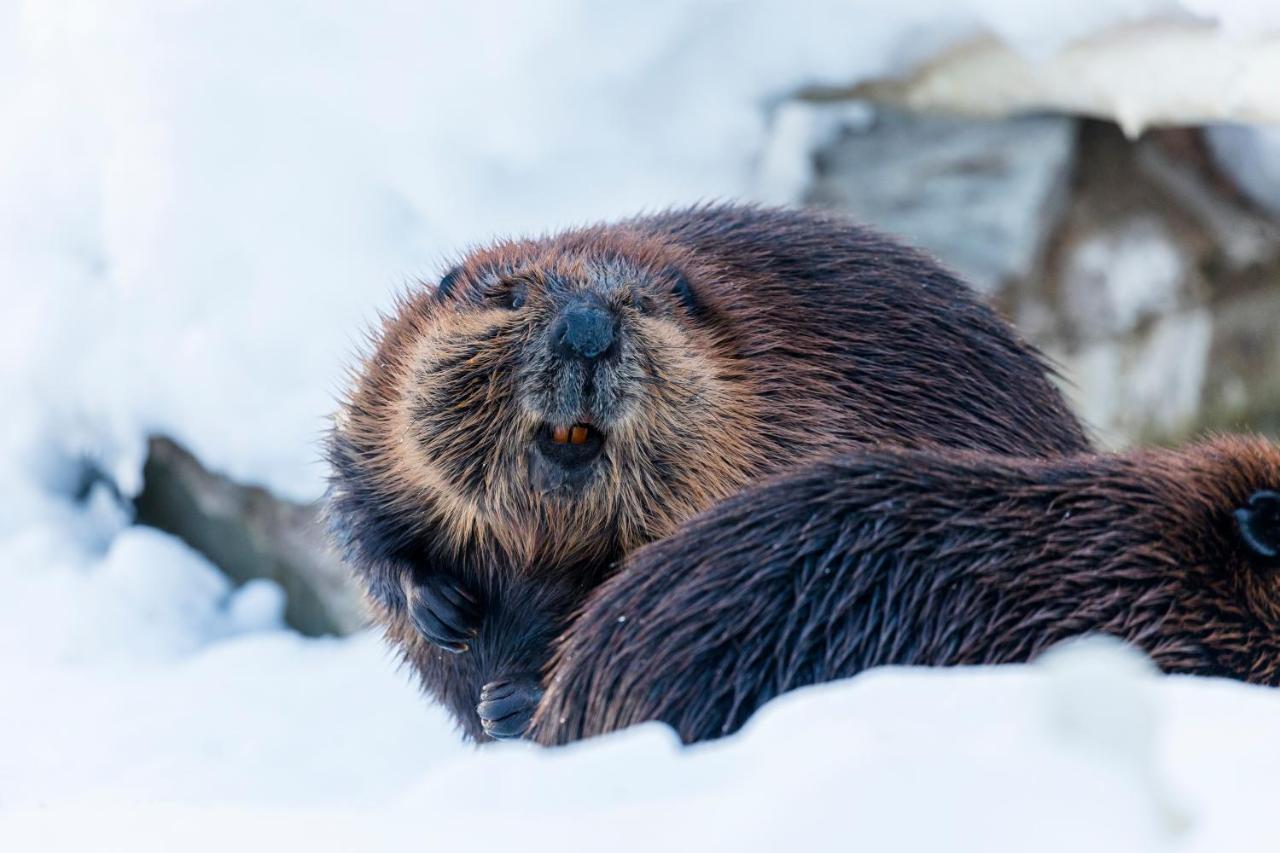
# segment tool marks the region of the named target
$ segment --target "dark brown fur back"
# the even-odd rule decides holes
[[[765,701],[795,687],[854,675],[870,666],[987,664],[1028,661],[1057,641],[1089,632],[1110,634],[1140,646],[1166,671],[1231,677],[1262,684],[1280,684],[1280,570],[1246,548],[1233,515],[1256,491],[1280,489],[1280,449],[1260,439],[1224,439],[1189,449],[1032,461],[963,453],[869,451],[803,468],[736,496],[690,522],[678,534],[640,550],[595,595],[566,635],[535,723],[535,737],[545,743],[562,743],[652,719],[670,723],[687,742],[734,732]]]

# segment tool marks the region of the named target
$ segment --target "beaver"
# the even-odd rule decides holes
[[[686,743],[716,738],[737,730],[763,702],[793,688],[855,675],[871,666],[993,664],[1029,661],[1058,641],[1090,632],[1112,635],[1145,650],[1163,671],[1235,678],[1264,685],[1280,685],[1280,447],[1258,437],[1224,437],[1187,448],[1032,460],[953,451],[872,449],[801,467],[727,499],[662,540],[640,549],[590,599],[557,653],[530,736],[545,744],[560,744],[650,720],[666,721]]]
[[[366,589],[375,617],[419,674],[426,691],[450,708],[467,736],[479,740],[522,736],[534,711],[553,640],[587,596],[635,549],[673,533],[683,522],[761,477],[810,459],[860,446],[945,447],[1039,457],[1087,450],[1088,438],[1051,381],[1047,363],[961,281],[918,252],[829,213],[710,204],[474,250],[440,279],[403,297],[379,330],[372,352],[357,370],[328,442],[330,527]]]

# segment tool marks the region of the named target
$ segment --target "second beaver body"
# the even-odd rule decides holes
[[[451,708],[467,734],[478,739],[521,735],[537,700],[552,641],[587,597],[634,549],[672,534],[683,522],[762,477],[813,459],[869,445],[968,450],[1051,457],[1088,449],[1084,433],[1047,377],[1043,360],[961,282],[922,255],[837,217],[818,213],[728,206],[701,207],[473,251],[435,286],[410,295],[386,322],[339,415],[329,451],[334,473],[329,506],[334,528],[388,635],[420,674],[427,690]]]
[[[871,450],[808,466],[732,497],[684,526],[679,533],[638,551],[592,599],[565,637],[533,733],[543,744],[563,743],[653,719],[668,722],[686,742],[719,737],[738,729],[759,706],[785,690],[854,675],[875,665],[946,665],[1026,662],[1058,641],[1086,633],[1106,633],[1138,645],[1165,671],[1230,677],[1261,684],[1280,685],[1280,448],[1262,439],[1237,438],[1187,448],[1050,460],[1021,460],[960,452]]]

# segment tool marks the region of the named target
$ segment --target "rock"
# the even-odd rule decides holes
[[[1252,202],[1273,215],[1280,215],[1280,128],[1267,128],[1239,125],[1213,125],[1205,129],[1207,142],[1217,164]]]
[[[1280,234],[1274,223],[1249,210],[1217,173],[1198,131],[1165,130],[1131,142],[1112,125],[1087,120],[1082,127],[1070,202],[1033,277],[1013,282],[1000,297],[1019,329],[1063,365],[1074,406],[1107,447],[1147,441],[1182,441],[1210,427],[1249,428],[1276,422],[1267,412],[1280,412],[1280,397],[1267,389],[1280,359],[1280,350],[1257,343],[1266,322],[1237,316],[1239,304],[1252,304],[1262,318],[1279,275]]]
[[[1062,275],[1062,308],[1068,321],[1078,329],[1082,338],[1096,340],[1134,332],[1141,324],[1179,307],[1188,301],[1187,260],[1162,222],[1153,216],[1138,215],[1116,227],[1090,234],[1072,247],[1067,254]]]
[[[1194,430],[1204,391],[1213,324],[1212,314],[1204,307],[1162,316],[1135,334],[1098,340],[1068,352],[1050,350],[1051,356],[1063,366],[1070,383],[1066,390],[1075,409],[1105,447],[1121,447],[1138,440],[1157,440],[1183,436]]]
[[[1076,132],[1076,121],[1065,117],[1030,117],[999,121],[913,116],[881,109],[868,127],[848,130],[816,153],[814,182],[806,201],[847,210],[857,218],[931,252],[982,289],[990,293],[1008,279],[1028,276],[1058,217],[1071,168]]]
[[[1280,225],[1247,209],[1235,199],[1211,161],[1207,136],[1196,134],[1190,139],[1185,131],[1165,131],[1133,146],[1135,165],[1143,177],[1159,187],[1188,215],[1198,221],[1206,236],[1214,244],[1215,252],[1233,272],[1270,262],[1280,251]],[[1182,147],[1181,156],[1171,156],[1170,148],[1176,149]]]
[[[822,144],[822,123],[848,104],[813,104],[807,118],[790,117],[790,136],[818,141],[808,201],[837,207],[925,248],[987,290],[1020,331],[1061,363],[1074,405],[1107,447],[1146,441],[1181,441],[1207,429],[1280,429],[1280,222],[1266,211],[1280,209],[1280,143],[1280,136],[1236,128],[1169,128],[1131,140],[1113,123],[1085,119],[1021,118],[1002,121],[911,116],[877,106],[843,114],[844,129],[832,140]],[[795,160],[788,160],[775,171],[794,181]],[[833,110],[824,120],[814,117],[822,109]]]
[[[241,485],[203,467],[193,455],[168,438],[152,437],[144,470],[144,487],[135,502],[137,521],[173,533],[205,556],[239,584],[263,577],[277,582],[287,594],[286,621],[305,635],[348,634],[366,625],[361,595],[351,574],[330,547],[321,522],[319,506],[287,502],[258,487]]]
[[[870,125],[875,120],[876,110],[865,102],[816,103],[802,100],[787,100],[778,104],[769,112],[768,129],[753,175],[752,199],[766,204],[783,205],[795,204],[804,200],[810,191],[813,179],[814,153],[830,146],[844,134]]]
[[[1271,286],[1258,288],[1220,305],[1215,312],[1211,347],[1208,356],[1208,371],[1200,425],[1206,429],[1229,430],[1266,430],[1280,435],[1280,327],[1280,270],[1272,270]]]

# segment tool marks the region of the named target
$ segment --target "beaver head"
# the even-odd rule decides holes
[[[364,476],[375,478],[374,490],[398,501],[401,512],[422,517],[457,547],[471,541],[496,542],[512,555],[529,559],[585,559],[638,546],[670,531],[681,521],[743,485],[750,471],[762,464],[762,451],[750,439],[757,416],[744,389],[748,381],[725,351],[714,307],[699,290],[699,269],[670,246],[613,231],[579,234],[576,240],[510,242],[474,253],[429,288],[399,304],[339,421],[338,432],[358,447]]]

